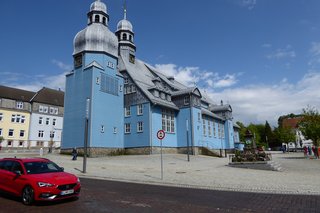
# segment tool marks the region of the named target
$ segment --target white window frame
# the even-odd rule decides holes
[[[45,124],[48,125],[50,125],[50,118],[46,118]]]
[[[14,137],[14,129],[9,129],[8,132],[8,137]],[[9,134],[12,133],[12,135]]]
[[[128,84],[129,83],[129,79],[130,78],[126,77],[124,79],[124,84]]]
[[[213,132],[215,138],[216,136],[216,124],[213,120]]]
[[[208,122],[208,136],[211,137],[212,136],[211,127],[211,123],[209,119]]]
[[[110,61],[108,61],[107,66],[112,69],[114,69],[115,68],[114,63],[113,63]]]
[[[206,136],[206,121],[203,117],[202,121],[203,119],[203,135]]]
[[[59,111],[58,108],[55,107],[54,110],[54,114],[57,115],[58,115]]]
[[[116,134],[117,132],[117,127],[113,127],[113,133]]]
[[[125,117],[130,117],[131,115],[131,106],[127,106],[126,108],[125,106]]]
[[[44,110],[43,111],[44,113],[48,113],[48,107],[46,106],[43,107]]]
[[[141,104],[137,105],[137,115],[143,115],[143,106],[144,105]]]
[[[52,123],[53,126],[55,126],[57,121],[57,119],[55,118],[53,118]]]
[[[125,134],[130,134],[131,132],[131,123],[125,123]]]
[[[23,137],[25,136],[25,130],[20,130],[19,137]],[[22,136],[21,135],[22,133]]]
[[[24,115],[22,115],[21,118],[20,123],[25,123],[25,119],[26,120]]]
[[[105,132],[105,126],[103,125],[101,125],[101,129],[100,132],[103,133]]]
[[[17,101],[16,104],[16,108],[19,109],[23,109],[23,102],[19,101]]]
[[[13,123],[17,122],[16,121],[16,114],[12,114],[11,121]]]
[[[44,138],[44,131],[43,130],[39,130],[38,133],[38,138]]]
[[[44,107],[45,106],[41,105],[39,107],[39,112],[43,113],[44,111]]]
[[[43,117],[39,117],[38,124],[41,125],[43,124]]]
[[[173,110],[167,109],[162,109],[162,130],[169,133],[175,133],[175,115]]]
[[[50,114],[54,114],[54,108],[53,107],[49,107],[49,112]]]
[[[143,123],[144,122],[140,121],[138,122],[137,123],[137,132],[139,133],[143,132]]]
[[[4,115],[3,117],[3,113],[0,113],[0,122],[3,121]]]

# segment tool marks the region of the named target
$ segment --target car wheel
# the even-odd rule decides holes
[[[34,191],[32,187],[28,186],[26,186],[23,190],[22,196],[22,200],[23,204],[27,205],[31,205],[33,203],[34,199]]]

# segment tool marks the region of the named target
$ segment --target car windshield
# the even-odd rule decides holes
[[[38,162],[30,162],[24,163],[24,164],[27,174],[33,174],[48,173],[57,172],[61,172],[64,170],[53,162],[37,161]]]

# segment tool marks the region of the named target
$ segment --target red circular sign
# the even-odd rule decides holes
[[[163,130],[159,130],[157,133],[157,138],[161,140],[165,137],[165,132]]]

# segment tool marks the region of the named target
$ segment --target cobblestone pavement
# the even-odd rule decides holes
[[[77,161],[71,161],[71,156],[55,154],[47,154],[43,156],[52,160],[61,166],[65,168],[65,171],[76,174],[80,177],[121,181],[128,182],[145,183],[158,185],[177,186],[193,188],[236,191],[265,193],[282,194],[291,194],[320,195],[320,160],[303,158],[303,153],[273,153],[273,160],[282,164],[284,171],[280,172],[227,167],[228,162],[228,158],[216,158],[205,156],[191,156],[189,163],[186,155],[175,155],[167,154],[163,155],[163,179],[161,179],[160,155],[117,156],[97,158],[88,158],[87,163],[87,173],[82,173],[83,167],[83,161],[80,156]],[[38,153],[0,153],[0,157],[11,157],[15,156],[19,157],[38,156]]]

